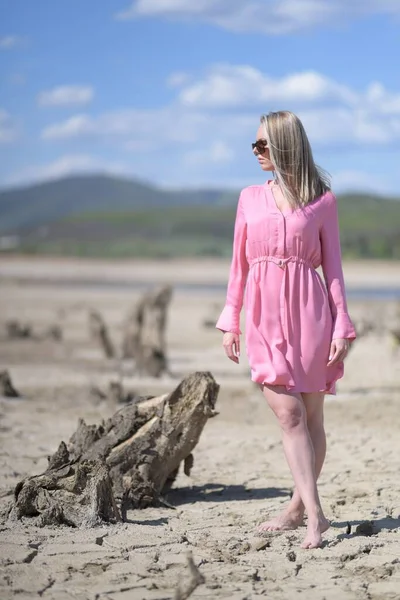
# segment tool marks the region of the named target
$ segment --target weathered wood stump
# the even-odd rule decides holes
[[[148,294],[145,294],[137,303],[126,319],[124,326],[124,334],[122,342],[122,357],[126,359],[129,358],[135,358],[140,348],[141,333],[144,321],[145,306],[146,306]]]
[[[33,337],[32,326],[27,323],[22,323],[15,319],[6,321],[5,326],[6,335],[8,339],[27,339]]]
[[[216,414],[215,409],[219,386],[209,372],[198,372],[190,375],[182,381],[172,393],[157,397],[137,400],[119,410],[105,424],[88,426],[82,419],[67,445],[62,441],[57,451],[49,460],[49,465],[45,473],[25,479],[15,488],[15,499],[9,515],[10,520],[25,517],[35,517],[37,524],[63,523],[75,526],[92,526],[103,521],[117,520],[130,508],[140,508],[163,503],[163,495],[170,487],[179,469],[180,463],[185,462],[185,473],[189,475],[193,462],[192,452],[208,419]]]
[[[12,397],[16,398],[21,396],[20,395],[13,385],[9,372],[6,370],[0,372],[0,396],[8,397]]]
[[[89,313],[89,329],[91,337],[100,345],[107,359],[108,358],[114,358],[115,352],[114,347],[109,334],[108,329],[101,315],[98,311],[92,310]]]
[[[167,312],[172,294],[172,287],[168,285],[155,291],[146,293],[139,301],[127,319],[122,346],[122,358],[134,358],[138,373],[158,377],[167,370],[167,363],[165,335],[167,319]]]
[[[57,323],[52,324],[44,328],[36,327],[29,323],[23,323],[16,319],[5,321],[4,329],[5,327],[5,335],[8,340],[28,340],[41,341],[49,339],[57,341],[62,341],[63,334],[61,326]]]

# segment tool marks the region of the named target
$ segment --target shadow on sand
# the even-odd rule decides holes
[[[291,490],[287,488],[277,488],[273,487],[257,489],[248,488],[243,485],[227,485],[220,483],[213,483],[200,486],[174,488],[169,491],[167,497],[168,502],[175,506],[196,502],[228,502],[255,499],[259,500],[290,496]]]
[[[363,536],[367,537],[378,534],[382,530],[394,530],[400,528],[400,518],[385,517],[383,518],[369,521],[363,520],[356,520],[339,522],[331,521],[331,527],[336,528],[346,528],[346,533],[342,533],[337,536],[337,540],[350,539],[354,537]],[[360,527],[359,531],[356,527]]]

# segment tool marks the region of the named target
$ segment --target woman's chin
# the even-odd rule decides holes
[[[269,172],[273,172],[275,170],[272,164],[268,163],[260,163],[260,166],[263,171]]]

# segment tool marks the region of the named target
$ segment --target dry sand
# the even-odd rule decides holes
[[[214,319],[225,298],[220,292],[175,291],[168,323],[168,345],[173,375],[157,380],[135,378],[126,365],[124,385],[143,394],[171,391],[184,375],[196,370],[210,370],[221,386],[217,407],[221,414],[207,423],[195,452],[195,462],[190,479],[181,473],[167,499],[176,509],[156,508],[128,512],[128,522],[81,531],[65,527],[37,529],[27,520],[17,524],[3,523],[0,528],[1,567],[0,597],[67,599],[172,599],[178,583],[189,578],[185,557],[189,550],[206,581],[190,597],[197,598],[244,600],[264,597],[275,600],[303,597],[309,600],[371,600],[400,598],[400,489],[399,464],[400,352],[385,329],[358,339],[346,361],[346,376],[339,382],[337,397],[327,396],[326,409],[328,456],[320,481],[321,498],[332,524],[321,549],[310,551],[299,549],[306,529],[269,536],[265,549],[256,550],[255,525],[264,517],[277,514],[288,499],[293,484],[283,456],[278,428],[259,391],[250,382],[245,357],[237,367],[223,356],[220,332],[203,326],[204,320]],[[87,330],[87,307],[97,307],[103,314],[117,343],[121,339],[123,318],[139,293],[125,288],[87,285],[91,262],[82,263],[82,282],[71,287],[55,283],[69,271],[76,281],[80,263],[73,261],[1,260],[0,326],[11,317],[33,322],[37,330],[61,319],[65,336],[63,342],[7,341],[0,336],[0,368],[8,368],[24,399],[0,399],[1,434],[0,503],[5,506],[16,483],[26,476],[42,472],[61,439],[68,440],[81,416],[89,423],[96,423],[119,408],[104,401],[97,404],[88,391],[92,384],[103,386],[116,377],[116,364],[103,359],[98,349],[90,342]],[[95,263],[97,281],[127,278],[159,282],[177,271],[164,265]],[[399,285],[399,265],[354,265],[345,266],[346,278],[355,285]],[[366,316],[385,328],[392,320],[397,306],[392,302],[350,302],[351,315],[359,322]],[[197,263],[181,263],[180,280],[211,282],[226,280],[226,271],[207,262]],[[353,534],[358,522],[372,519],[378,532],[370,538]],[[351,534],[345,533],[350,522]]]

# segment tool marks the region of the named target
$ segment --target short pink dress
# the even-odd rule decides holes
[[[225,331],[240,333],[240,315],[244,299],[246,320],[246,350],[251,370],[251,379],[260,384],[285,386],[289,392],[324,392],[336,395],[336,381],[344,375],[343,362],[327,367],[331,340],[337,338],[356,339],[356,331],[348,314],[341,258],[337,203],[335,195],[329,191],[301,208],[280,212],[268,181],[266,184],[247,187],[241,192],[238,204],[234,231],[233,252],[225,306],[216,324],[216,328]],[[322,265],[325,284],[315,269]]]

